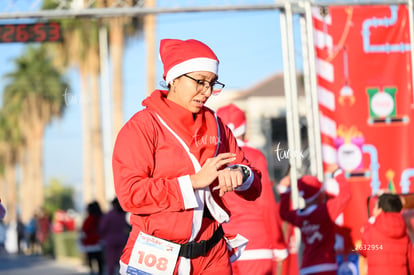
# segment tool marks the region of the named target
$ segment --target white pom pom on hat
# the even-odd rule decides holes
[[[206,71],[214,73],[218,76],[218,70],[219,60],[213,51],[205,44],[197,40],[192,39],[188,40],[170,39],[162,39],[160,43],[160,57],[164,67],[164,72],[163,77],[168,84],[177,77],[190,72],[199,71]]]

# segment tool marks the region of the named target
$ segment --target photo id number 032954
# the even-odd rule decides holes
[[[355,247],[354,251],[374,251],[383,250],[383,245],[381,244],[363,244],[365,245],[360,245]]]

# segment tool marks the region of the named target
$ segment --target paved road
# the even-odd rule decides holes
[[[89,275],[88,269],[86,267],[79,264],[65,261],[57,261],[39,256],[17,255],[0,255],[0,275]]]

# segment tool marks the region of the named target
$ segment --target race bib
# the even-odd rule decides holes
[[[140,232],[133,248],[127,270],[127,274],[136,275],[151,275],[155,274],[164,275],[172,275],[174,271],[181,245],[171,242]]]

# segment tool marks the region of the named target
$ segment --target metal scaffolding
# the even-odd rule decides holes
[[[46,19],[69,18],[95,18],[125,16],[136,16],[152,14],[181,13],[198,12],[241,11],[278,10],[284,10],[288,4],[293,14],[305,14],[304,6],[308,3],[317,6],[373,5],[378,4],[408,4],[409,0],[343,0],[339,1],[331,0],[327,1],[319,0],[287,0],[265,1],[259,1],[255,4],[236,3],[230,4],[226,1],[218,1],[205,5],[193,4],[197,1],[189,1],[189,4],[182,3],[184,1],[177,1],[168,7],[145,7],[145,0],[136,0],[132,6],[128,0],[114,0],[114,3],[109,7],[100,8],[94,7],[98,0],[90,0],[86,2],[83,0],[55,0],[57,5],[56,9],[45,10],[41,10],[42,0],[31,0],[31,4],[27,4],[27,0],[4,0],[0,8],[0,20],[5,19]],[[234,1],[237,2],[247,2],[245,1]]]
[[[237,11],[270,10],[280,9],[283,8],[283,4],[274,3],[275,4],[247,5],[237,5],[215,6],[203,6],[181,7],[155,7],[153,8],[145,7],[141,5],[129,6],[98,8],[89,7],[83,8],[62,8],[51,10],[38,10],[24,11],[4,12],[0,13],[0,19],[46,19],[69,18],[98,18],[107,17],[130,16],[142,16],[152,14],[182,13],[197,12]]]

